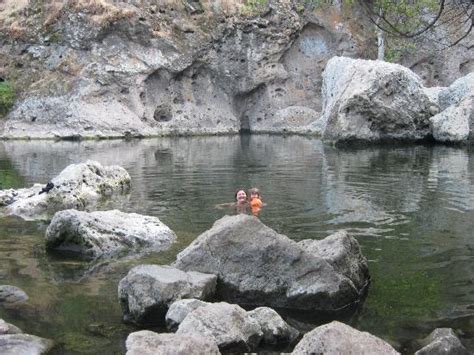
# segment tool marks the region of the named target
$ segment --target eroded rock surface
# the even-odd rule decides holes
[[[167,249],[176,239],[175,233],[165,225],[157,217],[139,215],[134,213],[127,214],[117,210],[91,212],[91,213],[74,210],[65,210],[56,213],[46,232],[46,245],[47,249],[65,250],[89,257],[111,256],[123,252],[156,251]]]
[[[130,187],[130,176],[126,170],[119,166],[103,166],[97,162],[90,160],[84,163],[72,164],[67,167],[57,176],[51,180],[52,186],[51,190],[44,185],[36,184],[30,188],[15,190],[0,190],[0,206],[8,214],[17,215],[27,219],[43,218],[59,210],[72,208],[80,210],[97,203],[102,199],[113,195],[127,193]],[[48,191],[42,192],[45,188]]]
[[[335,312],[351,305],[360,299],[362,290],[359,286],[360,281],[352,281],[323,258],[305,250],[297,243],[265,226],[257,217],[245,215],[226,216],[216,222],[211,229],[203,233],[178,255],[174,266],[185,271],[193,270],[218,275],[217,297],[222,300],[238,304],[261,305],[311,311]],[[359,266],[362,270],[366,270],[366,263],[362,262]]]
[[[126,341],[127,355],[153,355],[157,354],[172,355],[197,355],[206,354],[215,355],[220,354],[218,347],[212,338],[202,336],[195,334],[189,335],[169,334],[165,333],[161,334],[146,330],[130,333]]]
[[[383,354],[399,354],[393,347],[381,339],[374,336],[366,332],[361,332],[347,325],[334,320],[333,322],[318,327],[304,335],[302,339],[297,345],[292,353],[294,355],[325,354],[364,354],[368,355]]]
[[[216,276],[211,274],[206,274],[198,272],[184,272],[169,266],[149,265],[140,265],[131,269],[125,278],[121,280],[118,286],[118,293],[125,321],[132,322],[138,324],[163,324],[169,307],[176,300],[187,298],[208,299],[214,295],[216,284]]]
[[[324,139],[334,141],[364,141],[395,140],[418,140],[430,136],[429,119],[433,114],[430,109],[431,103],[423,88],[421,80],[410,70],[400,65],[379,61],[372,61],[339,57],[334,57],[328,62],[323,75],[323,110],[321,118],[314,125],[314,129],[322,135]]]

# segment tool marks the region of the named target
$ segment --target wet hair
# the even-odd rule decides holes
[[[258,195],[259,199],[261,197],[260,194],[259,189],[257,188],[251,188],[249,191],[248,195],[251,196],[249,195],[254,194]]]
[[[237,195],[239,191],[244,191],[246,194],[247,196],[247,193],[244,188],[238,188],[235,192],[234,197],[235,201],[237,199]]]

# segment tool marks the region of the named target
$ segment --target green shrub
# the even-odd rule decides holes
[[[9,112],[13,105],[15,100],[15,95],[13,90],[9,82],[0,82],[0,116],[4,116]]]

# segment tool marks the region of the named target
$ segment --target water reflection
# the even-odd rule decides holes
[[[0,174],[14,178],[0,180],[5,187],[28,186],[36,182],[45,183],[69,164],[91,159],[107,165],[118,164],[126,168],[132,176],[132,188],[128,201],[114,202],[106,207],[157,216],[177,233],[179,240],[169,251],[95,271],[88,265],[55,258],[45,253],[43,246],[44,224],[8,218],[0,219],[0,275],[2,282],[16,285],[37,296],[33,303],[40,314],[53,310],[41,323],[30,322],[27,326],[38,334],[54,337],[43,323],[56,322],[67,330],[66,344],[75,331],[86,337],[94,316],[81,314],[73,330],[66,327],[77,307],[95,307],[109,313],[105,320],[107,326],[116,326],[121,316],[115,297],[117,283],[131,265],[142,262],[170,263],[177,253],[227,211],[214,208],[216,204],[232,201],[236,186],[259,187],[266,205],[259,216],[266,225],[294,239],[321,238],[344,227],[355,234],[368,258],[373,281],[365,305],[352,324],[388,339],[395,340],[403,349],[413,338],[425,336],[433,324],[449,324],[450,320],[472,339],[474,331],[473,321],[458,321],[474,316],[473,230],[474,226],[474,155],[470,150],[438,146],[434,147],[417,146],[385,148],[339,149],[324,145],[319,140],[300,137],[236,136],[231,137],[156,139],[147,140],[82,142],[9,141],[0,143]]]

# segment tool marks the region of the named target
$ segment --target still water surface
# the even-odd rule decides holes
[[[200,233],[210,228],[215,220],[234,211],[215,209],[216,203],[231,202],[236,187],[259,187],[267,204],[260,216],[263,223],[295,240],[310,238],[320,239],[340,229],[346,229],[355,235],[368,259],[372,280],[367,298],[358,313],[346,320],[358,329],[368,331],[389,341],[401,351],[410,352],[415,338],[424,337],[436,327],[452,327],[461,332],[464,344],[474,351],[474,151],[440,146],[378,147],[362,149],[338,149],[304,137],[237,136],[233,137],[154,139],[129,141],[67,142],[0,142],[0,189],[29,186],[36,182],[45,183],[69,164],[92,159],[107,165],[118,164],[127,169],[132,177],[132,190],[127,198],[107,207],[156,216],[176,232],[179,240],[170,250],[133,260],[127,259],[96,265],[45,252],[43,237],[48,221],[25,221],[12,217],[0,218],[0,284],[17,285],[30,295],[28,303],[13,309],[0,308],[0,317],[29,333],[53,339],[60,343],[62,353],[123,353],[127,334],[136,329],[121,323],[121,313],[117,298],[117,284],[131,266],[142,263],[167,264]]]

